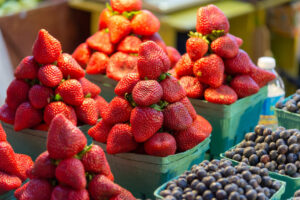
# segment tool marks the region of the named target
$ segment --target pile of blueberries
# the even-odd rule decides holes
[[[238,145],[234,149],[228,150],[225,154],[226,157],[235,160],[239,162],[243,162],[247,164],[252,166],[256,166],[262,168],[266,168],[270,171],[297,178],[300,177],[300,131],[297,129],[286,129],[282,127],[278,127],[277,129],[273,131],[269,128],[267,128],[262,125],[257,125],[254,132],[247,133],[244,140]]]
[[[295,196],[298,200],[298,197],[300,200],[300,189],[298,190],[294,193],[294,198]]]
[[[160,194],[164,200],[209,200],[214,199],[221,200],[225,199],[232,200],[263,200],[270,199],[274,193],[280,189],[281,185],[279,181],[274,180],[269,177],[267,168],[261,169],[257,167],[249,166],[244,163],[240,163],[238,166],[233,166],[231,160],[223,159],[219,160],[215,159],[210,162],[206,160],[199,164],[192,167],[190,171],[187,171],[182,175],[168,183],[165,189],[160,192]]]
[[[280,109],[294,113],[296,113],[300,114],[300,89],[298,89],[294,95],[293,94],[292,98],[284,103],[283,101],[280,101],[276,103],[276,108]]]

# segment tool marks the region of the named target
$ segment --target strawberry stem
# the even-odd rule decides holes
[[[91,93],[89,93],[84,97],[87,98],[91,98]]]
[[[51,64],[53,65],[57,65],[57,61],[55,61]]]
[[[138,14],[142,11],[133,11],[129,12],[125,11],[122,13],[122,17],[123,16],[130,20],[137,14]]]
[[[160,75],[157,81],[160,82],[166,79],[167,78],[167,74],[165,73],[164,73]]]
[[[133,94],[125,93],[124,98],[130,103],[132,107],[136,107],[137,105],[134,101],[132,95]]]
[[[103,30],[107,33],[109,33],[109,29],[107,28]]]
[[[60,160],[51,159],[51,164],[56,165],[54,166],[58,166],[58,165],[60,162]]]
[[[54,101],[61,101],[62,99],[63,98],[59,95],[61,94],[56,94],[54,97]]]
[[[155,104],[152,104],[150,107],[158,111],[162,111],[162,109],[159,105]]]
[[[84,155],[89,151],[90,151],[93,146],[93,143],[87,146],[85,146],[85,148],[80,152],[76,155],[74,157],[80,160],[82,159],[83,155]]]

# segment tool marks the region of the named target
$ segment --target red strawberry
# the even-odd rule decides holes
[[[26,183],[17,189],[16,190],[14,193],[14,196],[17,198],[15,199],[20,199],[20,198],[22,194],[25,190],[27,187],[29,183],[28,181],[27,183]]]
[[[55,171],[56,167],[52,162],[51,158],[49,157],[49,153],[46,151],[38,156],[35,161],[35,162],[31,171],[31,174],[35,177],[42,178],[40,179],[45,179],[54,178],[55,176]]]
[[[224,14],[219,8],[214,5],[210,4],[210,5],[203,7],[198,8],[197,16],[196,31],[204,35],[210,34],[213,30],[224,30],[224,32],[228,34],[230,25],[228,20]]]
[[[33,179],[28,182],[28,185],[22,187],[25,187],[23,192],[19,198],[17,199],[22,200],[50,200],[52,191],[52,187],[49,181],[48,180],[38,179]]]
[[[264,86],[269,82],[275,79],[276,77],[276,75],[271,72],[268,71],[255,66],[254,63],[251,68],[250,77],[258,84],[260,88]]]
[[[173,68],[169,70],[168,73],[172,76],[177,79],[179,79],[176,72],[175,68]]]
[[[83,77],[84,78],[80,78],[79,81],[83,89],[84,96],[87,97],[91,97],[93,98],[99,95],[101,91],[100,87],[95,84],[91,82],[87,79]]]
[[[120,41],[129,34],[130,34],[131,30],[131,28],[130,21],[126,18],[123,16],[119,15],[115,15],[111,17],[110,17],[108,21],[108,25],[110,41],[114,44],[118,43]]]
[[[0,142],[5,141],[7,141],[6,133],[5,132],[0,122]]]
[[[15,156],[17,163],[19,171],[19,173],[18,177],[23,181],[24,181],[28,178],[27,173],[27,172],[33,165],[34,164],[30,156],[23,154],[15,154]]]
[[[0,156],[1,160],[0,165],[0,171],[2,171],[9,174],[13,174],[17,176],[18,176],[21,174],[19,169],[18,166],[14,151],[10,144],[7,142],[3,141],[1,142],[0,143]]]
[[[186,50],[188,54],[192,61],[195,61],[201,58],[206,54],[208,50],[208,46],[207,42],[200,37],[190,37],[186,42]]]
[[[123,97],[126,93],[131,94],[133,89],[135,86],[140,80],[139,75],[136,73],[130,73],[126,75],[118,82],[118,83],[115,88],[115,90],[114,90],[117,95]]]
[[[173,68],[180,59],[181,58],[181,54],[173,47],[169,46],[166,47],[167,51],[167,54],[170,60],[171,64],[171,68]]]
[[[15,78],[10,84],[6,92],[7,93],[6,102],[6,103],[10,109],[15,110],[17,109],[20,104],[28,100],[29,85],[25,82],[21,80],[16,80]]]
[[[106,143],[109,132],[112,127],[113,126],[106,123],[102,120],[99,122],[94,126],[88,130],[88,134],[95,140],[102,143]]]
[[[139,55],[137,64],[137,68],[141,79],[145,79],[146,77],[149,79],[158,79],[161,74],[166,72],[169,70],[170,66],[170,61],[166,54],[155,42],[151,41],[147,41],[147,42],[141,44],[140,48],[139,49]]]
[[[197,116],[197,118],[190,127],[189,126],[186,130],[180,131],[175,133],[175,137],[177,144],[178,150],[181,151],[185,151],[190,149],[194,147],[200,143],[205,139],[208,137],[212,130],[212,128],[210,124],[207,120],[200,116]]]
[[[176,73],[178,77],[187,76],[192,76],[193,74],[193,66],[194,64],[187,53],[185,53],[177,63],[174,68],[175,68]]]
[[[132,91],[132,96],[135,103],[140,106],[144,106],[146,107],[156,103],[159,102],[163,95],[163,90],[159,83],[155,80],[141,80],[143,81],[139,81],[135,86]]]
[[[14,124],[15,116],[15,110],[12,110],[11,107],[10,109],[6,103],[0,107],[0,120],[6,123],[14,125],[12,124]]]
[[[86,72],[89,74],[104,74],[106,73],[106,69],[108,65],[109,59],[109,57],[105,54],[100,52],[97,52],[93,53],[88,63],[86,68]]]
[[[86,181],[84,167],[81,161],[75,158],[67,158],[69,159],[62,160],[58,165],[55,171],[55,175],[57,180],[62,184],[69,186],[74,189],[80,190],[85,188],[87,183]]]
[[[258,92],[260,88],[259,87],[255,81],[248,75],[242,75],[234,77],[230,83],[230,85],[232,88],[237,94],[239,98],[243,98],[244,97],[249,96]]]
[[[57,65],[61,71],[65,79],[66,78],[72,78],[77,79],[85,76],[85,72],[84,71],[74,58],[69,54],[65,53],[64,53],[62,54],[61,54],[57,61]]]
[[[97,175],[95,176],[94,176],[90,183],[89,182],[88,189],[89,193],[93,199],[105,199],[110,198],[119,194],[120,194],[121,191],[121,187],[113,182],[103,175]]]
[[[108,8],[105,8],[101,13],[99,17],[99,30],[106,28],[107,28],[109,19],[113,14]]]
[[[142,11],[135,15],[131,21],[131,25],[133,33],[139,35],[151,36],[152,35],[158,31],[160,27],[160,23],[157,17],[147,10],[140,10]]]
[[[121,13],[125,12],[125,11],[129,12],[132,11],[136,11],[141,10],[142,5],[142,1],[140,0],[110,0],[111,5],[113,10],[118,12]]]
[[[50,64],[56,61],[60,55],[62,51],[61,45],[59,41],[49,34],[45,29],[41,29],[38,34],[38,36],[34,44],[32,52],[33,55],[35,60],[39,63],[42,64]]]
[[[76,126],[77,124],[77,119],[75,111],[71,106],[68,106],[64,103],[60,101],[56,101],[58,102],[52,102],[45,107],[44,112],[44,120],[48,126],[51,122],[54,117],[59,114],[62,114]]]
[[[87,190],[85,189],[77,190],[71,189],[67,187],[59,185],[54,188],[52,193],[51,196],[51,200],[89,200],[89,195]]]
[[[75,79],[69,79],[60,84],[55,91],[56,95],[59,94],[59,95],[65,103],[75,106],[77,106],[81,105],[84,99],[84,96],[83,89],[79,81]]]
[[[114,177],[112,173],[111,173],[107,176],[106,176],[109,180],[114,181]]]
[[[14,130],[16,131],[20,131],[20,130],[33,127],[39,124],[43,119],[43,114],[41,110],[38,110],[31,106],[32,105],[28,102],[25,102],[21,104],[16,111],[14,126]],[[24,117],[25,116],[27,117]]]
[[[240,38],[228,33],[227,35],[235,40],[239,47],[243,44],[243,40]]]
[[[121,188],[121,193],[118,195],[109,199],[110,200],[136,200],[136,199],[130,192],[123,188]]]
[[[161,86],[163,90],[163,94],[162,99],[170,103],[176,102],[185,97],[186,95],[186,93],[184,89],[179,83],[177,79],[171,76],[168,76],[167,78],[160,82]]]
[[[176,150],[176,143],[175,139],[171,134],[167,133],[157,133],[150,138],[150,139],[145,142],[144,147],[147,154],[155,156],[164,157],[175,154]]]
[[[184,76],[179,79],[180,86],[181,85],[183,87],[186,92],[186,95],[191,98],[199,98],[203,96],[203,94],[204,90],[202,85],[196,77],[188,76]]]
[[[118,44],[117,50],[125,53],[138,53],[139,47],[142,42],[141,39],[135,36],[132,36],[130,35],[126,37]]]
[[[75,155],[81,151],[83,150],[87,143],[87,140],[85,136],[81,131],[81,130],[72,124],[64,115],[60,114],[59,114],[52,120],[48,133],[47,147],[49,154],[50,157],[54,159],[64,159],[69,158]]]
[[[139,142],[143,142],[147,140],[152,136],[162,127],[163,123],[163,113],[152,108],[148,107],[137,107],[132,110],[130,118],[131,128],[132,126],[132,131],[135,141]]]
[[[79,121],[83,122],[85,124],[94,125],[97,123],[98,117],[98,111],[97,104],[95,100],[91,98],[85,98],[83,102],[80,106],[75,107],[76,114]]]
[[[102,114],[108,105],[108,103],[104,98],[100,96],[97,96],[93,99],[95,100],[97,104],[98,112],[99,116],[102,117]]]
[[[79,45],[74,51],[72,55],[72,56],[78,63],[79,65],[80,63],[81,67],[85,68],[90,58],[91,54],[91,50],[87,44],[88,43],[83,43]]]
[[[129,125],[125,124],[117,124],[113,126],[109,133],[107,140],[107,153],[111,154],[124,153],[132,151],[136,149],[138,145],[138,143],[134,140],[131,128]]]
[[[45,65],[41,67],[38,72],[38,78],[42,84],[48,87],[54,87],[58,86],[61,81],[63,77],[63,75],[61,71],[57,66],[53,65]]]
[[[161,47],[166,54],[167,52],[167,47],[165,43],[158,32],[154,33],[153,35],[149,36],[143,36],[142,38],[142,42],[145,42],[150,40],[153,41]]]
[[[0,195],[1,195],[12,190],[19,188],[21,186],[22,182],[17,176],[11,175],[5,173],[0,171]]]
[[[218,104],[231,104],[237,101],[238,97],[235,91],[230,87],[226,85],[222,85],[218,88],[209,88],[205,90],[204,96],[206,101]]]
[[[109,33],[105,32],[104,30],[96,32],[94,35],[93,35],[89,37],[86,41],[86,42],[91,49],[102,52],[108,55],[110,55],[114,50],[114,46],[111,42],[109,37]]]
[[[107,71],[106,72],[108,77],[117,81],[121,80],[125,75],[129,73],[133,73],[137,72],[137,60],[138,60],[137,56],[134,56],[126,54],[121,52],[117,52],[111,56],[107,67]]]
[[[50,103],[51,99],[52,98],[54,93],[52,89],[41,85],[34,85],[29,91],[29,100],[32,106],[37,109],[41,109],[45,107],[46,105]]]
[[[239,51],[236,57],[224,60],[225,67],[225,71],[226,73],[231,75],[240,74],[249,74],[251,70],[252,61],[251,60],[247,53],[241,49],[239,49]]]
[[[32,128],[35,130],[46,131],[47,132],[49,128],[49,125],[45,123],[43,123],[38,125]]]
[[[223,82],[224,75],[224,64],[222,60],[219,56],[215,54],[210,55],[202,58],[196,61],[193,68],[193,71],[196,76],[199,80],[201,82],[209,85],[212,87],[216,88],[221,86]]]
[[[170,104],[165,108],[163,112],[164,116],[164,127],[168,128],[169,129],[177,131],[184,130],[190,126],[193,122],[193,120],[187,109],[182,103],[178,102],[172,104]]]
[[[223,58],[232,58],[234,57],[238,54],[239,50],[239,46],[235,39],[227,34],[216,39],[211,43],[211,48],[214,53]]]
[[[102,114],[103,121],[108,124],[112,124],[121,123],[128,121],[129,121],[132,108],[129,102],[123,98],[117,96],[112,99],[112,100],[109,104],[107,108],[107,109],[104,110]]]
[[[193,106],[190,101],[187,97],[184,98],[179,101],[179,102],[183,104],[185,106],[193,120],[195,120],[197,116],[196,112]]]
[[[37,78],[37,77],[39,66],[35,61],[33,57],[34,56],[28,56],[24,58],[17,67],[14,73],[15,77],[18,79],[33,79]]]

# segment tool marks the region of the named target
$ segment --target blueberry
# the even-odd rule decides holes
[[[256,166],[260,168],[264,168],[264,163],[259,162],[259,164],[258,162]]]
[[[268,128],[265,128],[263,132],[263,136],[265,136],[265,137],[272,134],[272,129]]]
[[[211,175],[217,180],[221,178],[222,176],[220,172],[213,172]]]
[[[272,197],[277,191],[273,189],[270,189],[270,196],[268,197]]]
[[[196,196],[195,200],[203,200],[202,196],[198,195],[199,196]]]
[[[242,178],[240,178],[237,183],[237,185],[243,188],[246,188],[244,187],[248,184],[246,180]]]
[[[222,187],[221,183],[217,182],[213,182],[209,187],[211,191],[215,193],[216,191],[222,188]]]
[[[170,195],[167,196],[163,199],[166,200],[176,200],[176,198],[174,196]]]
[[[255,179],[251,179],[250,178],[249,183],[253,188],[255,188],[260,185],[258,183]]]
[[[293,153],[289,153],[287,157],[287,162],[291,163],[295,163],[296,162],[298,157],[297,156],[297,155]]]
[[[196,185],[195,190],[196,190],[200,193],[198,194],[202,194],[206,189],[207,191],[207,188],[205,184],[201,182],[200,182]]]
[[[247,166],[240,164],[237,166],[236,165],[236,169],[237,173],[240,173],[244,171],[248,170],[248,166]]]
[[[246,141],[245,139],[241,141],[236,147],[237,148],[245,148],[247,146]]]
[[[232,158],[235,154],[235,152],[233,150],[229,150],[225,152],[225,157],[230,158]]]
[[[242,176],[246,181],[250,181],[251,177],[251,175],[252,175],[250,171],[244,171],[242,172]]]
[[[196,174],[199,180],[201,180],[205,177],[207,176],[207,172],[203,169],[199,169],[201,170],[198,170]]]
[[[207,176],[203,178],[202,181],[207,187],[209,187],[211,183],[215,181],[215,178],[212,176]]]
[[[229,182],[227,178],[220,178],[218,181],[223,187],[229,183]]]
[[[268,143],[269,145],[272,141],[272,137],[273,136],[269,135],[265,137],[264,142]]]
[[[234,175],[236,173],[236,169],[235,168],[231,166],[227,166],[224,170],[225,177],[226,176]]]
[[[296,104],[299,109],[300,107],[300,102],[296,102],[298,103]]]
[[[253,141],[248,141],[244,144],[247,145],[244,147],[253,147],[257,144]]]
[[[233,183],[237,184],[238,180],[239,180],[238,176],[234,175],[229,177],[228,178],[229,183]]]
[[[289,145],[296,143],[297,143],[298,138],[296,137],[298,136],[293,135],[291,136],[290,136],[287,142],[288,146]]]
[[[285,169],[285,164],[279,164],[278,166],[278,170]]]
[[[262,157],[261,155],[260,162],[261,162],[265,164],[270,161],[270,159],[269,155],[263,155]]]
[[[275,165],[271,162],[269,162],[265,164],[265,167],[270,171],[274,171],[275,169]]]
[[[288,146],[284,144],[283,144],[279,146],[278,149],[277,148],[279,154],[286,154],[288,150]]]
[[[249,171],[253,174],[259,174],[260,169],[258,167],[252,166],[250,168],[249,166]]]
[[[222,159],[224,160],[221,160],[219,164],[219,168],[224,168],[228,166],[231,166],[232,164],[233,163],[229,160]]]
[[[237,192],[234,192],[230,193],[230,194],[228,198],[228,200],[239,200],[239,198],[240,194]]]
[[[282,101],[278,101],[275,106],[275,107],[280,109],[283,108],[284,104]]]
[[[287,104],[287,106],[286,106],[288,111],[292,112],[296,112],[298,109],[297,105],[295,104],[290,103],[292,104]]]
[[[264,137],[262,136],[258,136],[255,141],[255,143],[262,143],[264,141]]]
[[[279,181],[275,180],[272,185],[272,188],[276,190],[276,191],[280,189],[281,185],[281,183]]]
[[[300,89],[297,89],[296,92],[296,94],[300,94]]]
[[[243,155],[244,148],[236,148],[234,149],[235,153],[236,154]]]
[[[217,165],[211,163],[209,164],[208,165],[208,170],[211,171],[216,171],[218,169]]]
[[[163,197],[170,195],[171,195],[171,191],[169,190],[164,190],[160,192],[160,195]]]
[[[256,174],[252,175],[252,178],[256,180],[259,185],[262,181],[262,179],[260,175]]]
[[[241,161],[242,162],[248,165],[249,163],[249,159],[245,157],[243,157]]]
[[[179,186],[181,188],[186,188],[188,185],[187,181],[185,180],[187,179],[179,178],[177,181],[177,186]]]
[[[300,161],[298,159],[295,163],[296,166],[299,170],[300,168]]]
[[[286,161],[286,156],[284,154],[280,154],[277,158],[277,163],[280,164],[284,164]]]
[[[258,135],[262,135],[265,128],[265,126],[263,125],[257,125],[255,128],[255,133]]]
[[[247,133],[245,136],[245,140],[248,141],[255,141],[256,137],[256,134],[253,132],[249,132],[251,133]]]
[[[249,157],[253,154],[255,153],[255,149],[252,147],[246,147],[244,150],[243,155],[247,157]]]
[[[297,172],[297,166],[296,168],[295,164],[291,163],[289,163],[285,165],[285,171],[287,175],[292,176]]]
[[[185,198],[188,200],[193,200],[196,196],[191,190],[189,193],[188,191],[185,195]]]
[[[284,139],[281,138],[277,140],[276,143],[277,148],[282,145],[285,145],[286,144],[284,140]]]
[[[182,196],[182,191],[178,190],[174,190],[173,192],[172,190],[172,195],[178,199]]]
[[[257,200],[266,200],[270,198],[266,197],[266,195],[262,192],[261,192],[257,194]]]
[[[211,163],[218,166],[220,162],[220,160],[216,159],[214,159],[209,162]]]
[[[227,199],[227,194],[225,190],[221,189],[217,191],[216,194],[216,198],[219,200]]]
[[[253,189],[254,188],[250,185],[247,185],[244,187],[245,191],[246,192],[247,192]]]
[[[266,150],[262,149],[260,151],[259,149],[256,153],[258,157],[260,157],[267,154]]]
[[[300,145],[297,143],[293,144],[292,143],[289,147],[289,151],[293,153],[295,153],[299,152],[300,148]]]
[[[248,200],[255,200],[257,197],[257,193],[253,188],[251,191],[250,189],[247,193],[246,191],[246,196]]]
[[[267,169],[265,168],[261,168],[263,169],[260,169],[259,175],[262,176],[268,176],[269,174]]]
[[[286,170],[282,169],[277,172],[280,174],[285,175],[285,171]]]
[[[168,189],[172,190],[177,186],[176,183],[173,182],[168,185],[167,186]]]
[[[291,99],[287,101],[286,104],[286,105],[289,104],[296,104],[296,101],[293,99]]]
[[[240,195],[239,200],[247,200],[246,196],[244,195]]]
[[[238,188],[238,191],[241,196],[242,194],[243,196],[244,192],[243,188]]]
[[[270,192],[269,188],[265,187],[264,186],[263,190],[265,194],[267,197],[270,196]]]
[[[242,158],[240,154],[235,154],[232,158],[233,160],[240,161],[242,160]]]
[[[227,185],[224,187],[224,188],[228,195],[229,193],[230,195],[230,193],[238,190],[238,186],[236,184],[232,183]]]
[[[276,142],[278,138],[279,140],[280,136],[280,131],[273,131],[271,135],[273,143],[274,142]]]
[[[192,189],[195,189],[197,185],[199,182],[199,181],[200,180],[196,179],[192,181],[190,185]]]
[[[202,196],[204,200],[210,200],[214,197],[213,193],[209,190],[208,190],[204,191],[204,192]]]
[[[272,187],[273,182],[271,178],[268,176],[263,176],[262,179],[262,185],[265,187]]]
[[[300,190],[298,190],[294,193],[294,197],[300,197]]]

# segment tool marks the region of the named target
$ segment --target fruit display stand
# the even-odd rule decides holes
[[[262,108],[264,100],[267,96],[267,87],[262,87],[259,92],[253,95],[239,100],[233,104],[229,105],[214,104],[203,100],[191,99],[190,100],[198,114],[199,114],[208,120],[211,124],[213,128],[211,139],[211,143],[210,154],[213,157],[218,157],[220,153],[224,152],[231,147],[238,143],[243,139],[245,134],[251,130],[256,126],[259,119],[260,112]]]
[[[106,149],[106,145],[102,143],[96,142],[95,143],[103,148],[112,171],[115,177],[115,182],[132,192],[135,197],[144,199],[149,198],[153,199],[153,192],[158,186],[171,179],[179,175],[192,166],[192,165],[197,164],[204,160],[205,152],[209,149],[210,141],[210,136],[198,145],[191,149],[184,152],[169,156],[165,157],[158,157],[140,154],[128,153],[117,154],[115,155],[107,154]]]

